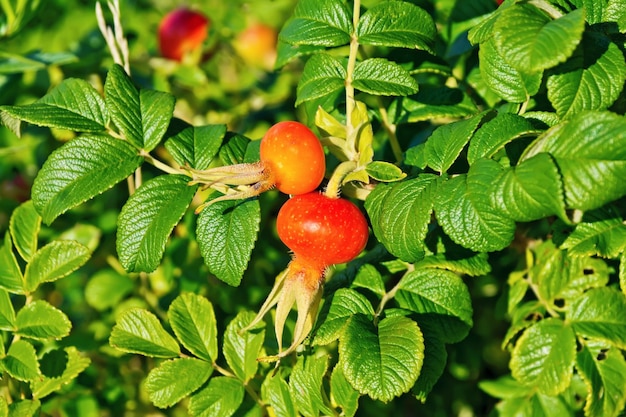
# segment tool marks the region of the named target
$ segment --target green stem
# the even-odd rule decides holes
[[[152,165],[157,168],[166,173],[176,175],[176,174],[189,175],[187,172],[179,169],[177,169],[158,160],[148,153],[142,150],[140,154],[144,159],[144,160]]]
[[[358,39],[354,31],[351,36],[346,78],[345,82],[346,88],[346,132],[348,140],[353,137],[353,133],[354,127],[352,123],[352,115],[355,105],[355,91],[352,83],[354,70],[355,69],[359,46]],[[355,0],[353,10],[353,27],[355,31],[360,17],[360,0]],[[350,149],[356,151],[356,147],[353,143]]]
[[[330,198],[338,198],[343,181],[346,176],[352,172],[357,168],[357,163],[354,161],[345,161],[340,164],[337,167],[334,171],[328,183],[324,194]]]
[[[382,124],[388,136],[390,145],[395,158],[398,165],[402,163],[404,156],[403,151],[399,143],[396,133],[396,125],[390,123],[386,109],[382,105],[378,107],[381,117]]]

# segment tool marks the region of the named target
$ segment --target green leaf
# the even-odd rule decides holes
[[[553,20],[541,10],[530,4],[517,4],[503,11],[494,26],[495,40],[500,53],[510,65],[524,72],[536,73],[555,66],[570,57],[580,42],[585,26],[584,12],[580,9],[571,12],[559,18]]]
[[[577,355],[576,367],[588,387],[588,393],[585,405],[585,415],[591,417],[617,417],[623,411],[626,404],[626,392],[624,388],[626,384],[626,361],[618,349],[609,349],[599,343],[587,343]]]
[[[264,322],[260,322],[256,325],[242,333],[241,330],[249,325],[255,318],[255,314],[251,312],[241,312],[227,325],[224,337],[223,354],[229,366],[240,381],[246,383],[255,376],[258,368],[258,363],[257,359],[261,353],[265,336],[265,326]]]
[[[479,276],[488,274],[491,270],[487,253],[476,253],[461,247],[457,247],[448,255],[445,253],[439,253],[436,255],[430,255],[415,263],[415,267],[426,268],[434,268],[443,269],[465,275],[474,276]]]
[[[613,104],[621,92],[626,78],[626,67],[622,50],[607,37],[598,33],[588,32],[572,57],[565,63],[557,67],[547,80],[548,97],[561,119],[567,119],[584,110],[604,110]]]
[[[398,112],[397,123],[414,123],[433,119],[444,118],[460,119],[477,113],[477,109],[471,98],[462,89],[426,84],[420,84],[417,94],[407,97],[399,97],[392,105],[392,110],[395,106]]]
[[[573,374],[573,370],[576,354],[576,342],[574,332],[570,326],[555,318],[546,318],[526,330],[519,339],[512,353],[510,364],[513,377],[528,386],[536,388],[539,393],[554,396],[564,391],[569,385]]]
[[[277,417],[291,417],[297,415],[291,394],[288,385],[280,375],[275,375],[269,372],[262,385],[262,398],[271,406],[273,411]]]
[[[32,190],[33,200],[35,207],[42,217],[44,223],[49,224],[61,214],[105,191],[130,175],[140,166],[143,160],[127,142],[106,136],[82,136],[72,140],[53,152],[43,165],[34,182]]]
[[[21,400],[13,402],[9,406],[9,412],[8,417],[37,417],[40,415],[41,403],[37,400]]]
[[[400,307],[414,312],[424,316],[431,324],[436,326],[443,341],[447,343],[455,343],[465,338],[473,324],[472,316],[473,312],[471,300],[468,288],[458,275],[449,271],[427,268],[421,268],[410,272],[403,276],[398,284],[395,298]]]
[[[4,369],[11,377],[21,381],[31,381],[37,378],[41,375],[35,349],[32,344],[24,340],[15,340],[10,346],[6,355],[1,361]]]
[[[352,32],[351,13],[346,3],[340,0],[299,0],[297,4],[292,19],[287,22],[279,34],[279,39],[290,44],[299,45],[311,45],[331,47],[345,45],[350,42],[350,36]]]
[[[440,173],[447,172],[457,159],[485,116],[485,112],[473,117],[463,120],[442,125],[435,129],[426,142],[425,149],[425,153],[427,160],[429,166]]]
[[[576,333],[585,337],[599,339],[613,344],[622,349],[626,349],[626,323],[623,319],[626,315],[626,295],[610,287],[603,287],[591,289],[582,294],[568,306],[567,318]]]
[[[339,351],[339,362],[346,378],[354,388],[363,394],[367,394],[373,399],[388,402],[394,398],[406,392],[413,386],[419,375],[424,361],[424,342],[422,334],[416,323],[408,318],[400,316],[388,317],[380,321],[376,328],[369,319],[361,315],[356,315],[349,323],[340,340]]]
[[[619,265],[619,286],[621,290],[622,293],[626,295],[626,253],[623,252],[620,257],[619,260],[620,264]]]
[[[445,345],[441,337],[441,333],[437,327],[437,321],[432,322],[427,317],[419,323],[420,329],[423,333],[424,345],[424,362],[418,378],[411,390],[412,395],[421,402],[425,403],[428,395],[443,374],[446,368],[448,356]]]
[[[400,168],[393,164],[388,162],[380,161],[373,161],[366,166],[366,171],[369,176],[378,181],[383,182],[393,182],[398,181],[404,179],[406,175]]]
[[[150,400],[156,407],[163,408],[170,407],[195,391],[203,385],[209,378],[213,371],[213,367],[208,362],[193,358],[178,358],[163,362],[157,367],[151,370],[145,382],[146,389]]]
[[[31,199],[16,208],[11,215],[9,226],[10,231],[13,241],[18,252],[25,261],[29,262],[37,250],[38,238],[41,222],[41,218],[35,209]]]
[[[225,137],[225,142],[219,151],[219,157],[224,165],[231,165],[246,162],[245,160],[246,152],[251,142],[249,138],[240,134],[228,132]]]
[[[207,386],[192,396],[189,403],[189,412],[192,417],[230,417],[238,410],[244,399],[244,387],[241,382],[233,378],[223,377],[215,377],[210,380]]]
[[[435,201],[435,210],[437,218],[446,234],[456,243],[477,252],[487,252],[500,250],[508,246],[513,239],[515,230],[515,222],[503,213],[496,211],[491,202],[490,188],[496,178],[500,175],[501,169],[498,163],[492,160],[482,159],[471,166],[467,174],[457,176],[440,185]]]
[[[281,69],[291,61],[297,58],[302,57],[323,51],[326,48],[322,45],[298,45],[290,44],[281,40],[280,37],[277,43],[277,57],[274,65],[274,69]]]
[[[516,114],[499,112],[495,117],[481,125],[474,133],[469,144],[467,152],[467,161],[472,164],[481,158],[490,158],[493,156],[507,144],[519,138],[538,134],[540,131],[534,128],[531,122],[526,118]]]
[[[103,269],[96,272],[88,281],[85,288],[85,298],[88,305],[100,312],[118,305],[126,296],[132,292],[135,287],[134,281],[127,275],[122,275],[111,269]]]
[[[174,338],[168,333],[163,328],[157,317],[152,313],[143,309],[137,308],[132,308],[123,312],[117,321],[116,325],[113,327],[109,341],[110,345],[122,351],[129,353],[136,353],[152,357],[172,358],[180,355],[180,349],[178,344]]]
[[[360,314],[364,315],[370,319],[373,319],[375,313],[371,304],[367,298],[353,289],[341,288],[336,291],[332,296],[326,299],[319,317],[317,320],[319,326],[316,330],[313,342],[316,345],[326,345],[338,339],[351,318],[356,314]]]
[[[525,385],[516,380],[509,375],[505,375],[494,380],[484,380],[479,382],[479,388],[488,394],[492,397],[500,399],[510,399],[520,397],[526,397],[532,392],[532,388]]]
[[[382,297],[386,293],[383,279],[379,271],[371,264],[366,264],[359,268],[357,273],[351,285],[356,288],[364,288]]]
[[[300,356],[290,375],[289,386],[291,394],[297,409],[305,417],[315,417],[320,415],[320,411],[323,415],[332,415],[333,413],[326,404],[322,395],[323,386],[322,382],[328,368],[328,356],[324,355],[316,356]]]
[[[626,194],[626,183],[620,179],[626,177],[626,121],[622,116],[608,112],[586,111],[576,115],[571,119],[548,130],[526,149],[522,159],[527,158],[541,152],[548,152],[554,157],[562,177],[565,191],[565,200],[568,208],[575,208],[586,211],[600,207]]]
[[[111,114],[112,120],[127,140],[136,147],[149,152],[159,144],[169,125],[174,110],[175,100],[173,96],[168,93],[142,89],[138,90],[133,84],[130,78],[121,66],[114,64],[109,71],[105,84],[105,102]]]
[[[64,81],[39,100],[32,104],[15,106],[0,106],[0,115],[3,119],[7,117],[16,119],[40,126],[63,129],[80,132],[89,132],[93,133],[105,131],[108,120],[108,115],[102,98],[96,90],[85,80],[69,78]]]
[[[117,250],[121,264],[128,272],[153,272],[158,266],[164,253],[167,240],[189,206],[198,186],[188,186],[189,177],[179,175],[160,175],[142,184],[123,206],[118,221]]]
[[[210,205],[203,210],[198,217],[197,232],[197,238],[201,253],[209,269],[216,277],[230,285],[238,286],[250,258],[259,227],[260,217],[260,209],[258,199],[241,201],[221,201]]]
[[[42,398],[56,391],[59,391],[63,386],[68,384],[73,381],[76,377],[88,367],[91,362],[89,358],[83,355],[73,346],[70,346],[63,349],[64,352],[67,356],[67,361],[60,376],[54,377],[43,376],[31,382],[31,387],[33,398]]]
[[[0,330],[11,331],[15,331],[15,323],[16,319],[15,312],[9,293],[0,287]],[[0,352],[4,352],[2,348],[0,348]]]
[[[53,241],[39,249],[33,256],[31,261],[26,267],[24,276],[25,282],[25,289],[28,293],[32,293],[37,289],[39,285],[45,282],[53,282],[68,275],[82,266],[91,258],[91,251],[85,246],[77,242],[68,240]]]
[[[598,209],[589,211],[584,214],[582,220],[576,224],[574,230],[568,233],[564,241],[560,244],[560,248],[568,250],[568,253],[574,256],[600,256],[606,258],[615,258],[626,249],[626,226],[616,207],[610,205],[606,205]]]
[[[307,62],[302,72],[297,88],[297,97],[296,106],[304,102],[321,98],[335,93],[341,91],[345,88],[345,79],[347,74],[343,64],[337,59],[325,53],[320,53],[311,57]]]
[[[78,57],[68,52],[57,52],[51,53],[38,51],[30,52],[25,55],[16,54],[2,51],[0,54],[0,74],[20,74],[29,71],[45,70],[47,66],[54,65],[61,65],[78,62]],[[39,3],[37,1],[30,3]]]
[[[13,250],[12,240],[10,234],[7,232],[4,237],[4,244],[0,248],[0,287],[12,293],[23,294],[24,292],[24,279]]]
[[[358,408],[358,401],[360,396],[359,392],[352,387],[346,378],[341,367],[337,365],[333,370],[330,382],[330,388],[332,397],[337,405],[341,408],[343,416],[352,417],[355,415]]]
[[[204,297],[191,293],[184,293],[177,297],[171,304],[168,310],[168,318],[171,324],[172,329],[184,347],[196,356],[209,362],[215,362],[218,356],[217,343],[217,328],[214,310],[212,304]]]
[[[434,42],[436,34],[436,28],[432,18],[427,12],[411,3],[402,1],[381,2],[368,9],[360,18],[356,30],[359,44],[395,47],[401,47],[413,49],[420,49],[431,51],[430,45]]]
[[[181,132],[167,140],[164,145],[178,164],[182,166],[188,165],[193,168],[200,170],[207,169],[218,152],[226,133],[226,125],[205,125],[203,126],[191,126],[184,129]]]
[[[389,252],[407,262],[414,262],[422,258],[424,254],[423,242],[426,236],[431,217],[435,197],[439,183],[436,176],[428,174],[423,174],[416,178],[384,186],[380,183],[366,199],[365,207],[370,218],[374,234]]]
[[[15,334],[34,339],[42,340],[54,338],[59,339],[68,335],[71,329],[71,324],[67,316],[60,310],[54,307],[44,300],[36,300],[20,309],[16,317],[16,325],[17,329]]]
[[[367,93],[375,95],[392,96],[406,96],[417,93],[419,88],[417,83],[410,73],[399,65],[394,62],[381,58],[370,58],[356,64],[353,75],[353,84],[354,88]]]
[[[545,153],[541,153],[523,161],[516,166],[504,170],[501,176],[494,181],[493,186],[492,202],[495,208],[517,222],[528,222],[557,214],[562,219],[567,219],[565,211],[561,179],[559,172],[551,156]]]
[[[496,48],[494,39],[490,40],[480,45],[479,54],[479,67],[482,78],[489,88],[495,92],[498,96],[507,101],[514,103],[522,103],[538,92],[542,82],[542,73],[536,73],[530,74],[519,70],[508,64]]]

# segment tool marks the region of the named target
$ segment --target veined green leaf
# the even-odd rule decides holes
[[[128,275],[119,273],[112,269],[101,269],[91,276],[85,287],[85,297],[87,304],[98,311],[102,311],[117,306],[135,287],[135,283]]]
[[[35,209],[31,199],[16,208],[11,215],[9,226],[10,231],[13,241],[18,252],[25,261],[29,262],[37,249],[37,241],[41,223],[41,218]]]
[[[418,378],[415,384],[411,389],[411,392],[420,402],[425,403],[429,394],[446,369],[448,357],[446,347],[441,337],[441,333],[437,327],[437,321],[432,322],[427,318],[418,324],[423,334],[424,344],[424,362]]]
[[[360,395],[358,391],[353,388],[345,377],[343,370],[340,366],[336,366],[331,374],[330,387],[332,396],[337,406],[342,409],[342,415],[348,417],[352,417],[355,415],[358,408],[358,402]]]
[[[32,381],[31,383],[32,397],[40,399],[56,391],[60,390],[63,386],[68,384],[72,381],[82,372],[88,367],[91,362],[89,358],[83,355],[73,346],[70,346],[63,349],[67,356],[67,361],[61,375],[57,377],[52,377],[44,376]]]
[[[51,53],[38,51],[30,52],[24,55],[2,51],[0,55],[1,60],[0,65],[0,74],[20,74],[29,71],[34,71],[43,70],[50,65],[61,65],[78,62],[78,57],[68,52],[57,52]],[[30,4],[39,3],[39,1],[29,2]]]
[[[626,295],[616,290],[609,287],[591,289],[582,294],[570,304],[568,306],[567,318],[576,333],[582,336],[599,339],[613,344],[622,349],[626,349],[626,323],[623,319],[626,315]]]
[[[161,408],[166,408],[175,404],[183,398],[194,392],[204,384],[210,377],[213,371],[212,365],[208,362],[193,358],[178,358],[165,361],[155,368],[151,370],[145,382],[146,388],[150,399],[155,406]]]
[[[46,127],[64,129],[79,132],[104,132],[108,123],[108,115],[102,98],[96,90],[86,81],[80,79],[68,78],[39,100],[32,104],[15,106],[0,106],[0,114],[3,120],[7,117]],[[19,131],[15,132],[19,137]]]
[[[132,146],[126,142],[106,136],[82,136],[72,140],[53,152],[43,165],[34,182],[32,192],[35,207],[42,217],[44,223],[49,224],[60,215],[66,211],[100,194],[127,177],[141,164],[143,160]]]
[[[297,97],[296,106],[306,101],[317,99],[330,95],[345,88],[346,70],[341,62],[337,59],[325,53],[321,53],[313,56],[308,60],[304,68],[297,87]]]
[[[365,264],[359,268],[355,277],[351,285],[356,288],[363,288],[369,290],[382,297],[386,293],[383,279],[380,272],[371,264]]]
[[[259,228],[260,216],[260,209],[258,200],[252,199],[243,201],[221,201],[210,205],[203,210],[198,217],[197,232],[197,238],[201,253],[209,269],[216,277],[230,285],[238,286],[249,260]]]
[[[189,404],[189,412],[192,417],[232,417],[241,405],[244,399],[245,390],[241,382],[233,378],[223,377],[213,377],[206,387],[191,396]]]
[[[415,264],[416,267],[427,268],[433,268],[442,269],[470,276],[479,276],[487,274],[492,270],[486,253],[476,253],[461,247],[462,250],[451,252],[448,256],[447,252],[440,254],[426,256]]]
[[[484,380],[479,382],[479,388],[494,398],[503,399],[509,399],[521,397],[526,397],[531,393],[532,388],[527,386],[516,380],[511,375],[506,375],[493,380]]]
[[[398,285],[398,290],[395,297],[400,307],[427,317],[431,324],[435,323],[442,340],[447,343],[455,343],[465,338],[473,324],[472,316],[473,312],[469,291],[466,285],[458,275],[449,271],[430,268],[421,268],[408,273],[402,277]]]
[[[206,361],[211,363],[216,361],[218,356],[217,339],[217,328],[214,310],[212,304],[204,297],[191,293],[184,293],[177,297],[171,304],[168,310],[168,316],[172,329],[185,348],[198,357]]]
[[[410,73],[394,62],[381,58],[370,58],[356,64],[353,75],[353,84],[354,88],[367,93],[375,95],[394,96],[406,96],[417,93],[419,88],[416,80],[412,77]]]
[[[299,0],[294,11],[293,18],[287,22],[279,34],[279,39],[290,44],[301,45],[311,45],[333,47],[344,45],[350,43],[350,36],[352,32],[351,13],[346,3],[341,0]]]
[[[581,40],[585,25],[584,13],[582,9],[575,10],[559,18],[553,20],[541,10],[530,4],[517,4],[502,11],[494,26],[494,32],[498,34],[494,38],[499,52],[509,64],[523,72],[532,73],[538,73],[565,61],[574,51]]]
[[[314,53],[323,51],[326,48],[322,45],[298,45],[290,44],[279,39],[277,45],[277,57],[274,66],[275,69],[279,69],[283,67],[288,63],[296,58],[314,54]]]
[[[606,205],[598,209],[589,211],[584,214],[582,220],[576,224],[574,230],[569,233],[560,246],[563,249],[567,249],[570,254],[576,256],[599,256],[607,258],[615,258],[626,249],[626,226],[622,218],[616,208],[610,205]]]
[[[332,296],[326,299],[319,316],[317,320],[318,327],[315,331],[315,336],[313,342],[316,345],[326,345],[338,339],[349,321],[355,314],[362,314],[372,320],[375,314],[371,304],[367,298],[353,289],[341,288],[336,291]]]
[[[553,73],[549,75],[547,81],[548,97],[561,119],[567,119],[584,110],[603,110],[612,105],[622,91],[626,75],[626,67],[622,50],[607,37],[595,32],[589,32],[584,35],[583,41],[569,60],[554,69]]]
[[[255,314],[251,312],[240,312],[228,325],[224,334],[223,354],[229,366],[240,381],[246,383],[255,376],[258,368],[258,363],[257,359],[260,355],[265,337],[265,323],[261,322],[241,334],[241,330],[254,320]]]
[[[13,246],[10,233],[6,232],[4,238],[4,244],[0,248],[0,287],[12,293],[23,294],[24,292],[24,280],[22,272],[13,251]]]
[[[327,371],[328,367],[328,356],[324,355],[318,356],[300,356],[290,375],[289,384],[291,395],[298,410],[304,417],[312,417],[321,415],[332,415],[333,413],[328,407],[322,396],[322,386],[323,378]]]
[[[9,405],[8,410],[8,417],[38,417],[40,414],[41,404],[39,400],[29,400],[23,399],[14,402]]]
[[[138,148],[150,151],[157,146],[166,131],[173,113],[175,102],[174,97],[168,93],[143,89],[139,90],[133,85],[132,81],[121,66],[114,64],[109,71],[105,84],[105,102],[111,114],[112,120],[128,141]]]
[[[219,149],[226,134],[226,125],[206,125],[204,126],[191,126],[184,129],[181,132],[167,140],[164,145],[171,154],[176,162],[182,166],[188,165],[195,169],[202,170],[208,168],[210,163],[218,153]]]
[[[0,287],[0,330],[11,331],[15,331],[15,319],[16,321],[15,311],[10,297],[8,292]],[[0,352],[3,352],[3,348],[0,348]]]
[[[436,216],[446,234],[456,243],[469,249],[479,252],[488,252],[502,249],[509,245],[513,239],[515,230],[515,222],[504,213],[497,211],[491,203],[490,188],[496,178],[500,175],[501,169],[499,164],[493,160],[481,159],[470,167],[468,174],[455,177],[439,185],[435,205]]]
[[[10,346],[5,357],[1,358],[2,366],[11,377],[21,381],[30,381],[34,380],[40,376],[39,364],[37,360],[37,355],[35,349],[32,344],[25,340],[15,340]]]
[[[121,263],[128,272],[152,272],[157,268],[163,255],[167,241],[172,231],[186,211],[196,191],[197,186],[188,186],[189,177],[180,175],[161,175],[150,180],[141,185],[125,204],[120,213],[118,221],[118,231],[116,241],[117,250]]]
[[[377,327],[363,315],[355,315],[350,321],[340,340],[339,349],[339,363],[347,380],[361,393],[369,395],[373,399],[387,402],[406,392],[413,386],[419,375],[424,361],[424,340],[417,323],[406,317],[399,316],[387,317],[380,321]]]
[[[359,43],[369,45],[411,48],[421,49],[431,51],[430,47],[436,34],[436,28],[431,16],[424,10],[411,3],[402,1],[381,2],[367,10],[360,18],[356,30]]]
[[[109,341],[110,345],[124,352],[141,354],[146,356],[155,357],[170,358],[179,356],[180,352],[179,346],[175,339],[168,333],[163,328],[157,317],[151,312],[138,308],[132,308],[127,310],[120,316],[112,330]]]
[[[564,391],[569,385],[572,377],[576,354],[576,345],[575,334],[571,327],[560,320],[555,318],[548,318],[540,321],[525,331],[517,342],[513,350],[510,365],[513,375],[517,380],[530,387],[535,387],[539,393],[554,396]]]
[[[27,264],[24,275],[25,285],[25,290],[30,293],[36,290],[39,285],[45,282],[51,282],[63,278],[79,268],[87,262],[91,256],[91,251],[85,246],[75,241],[66,240],[53,241],[39,249],[32,258],[31,262]]]
[[[262,397],[272,408],[277,417],[291,417],[297,414],[287,382],[279,375],[268,373],[261,388]]]
[[[67,316],[60,310],[54,307],[46,301],[42,300],[36,300],[25,306],[20,309],[16,316],[16,325],[17,329],[15,334],[25,337],[39,340],[52,339],[50,338],[59,339],[68,335],[71,329],[71,324]]]
[[[548,130],[526,149],[523,160],[541,152],[551,153],[557,164],[564,183],[566,207],[587,211],[600,207],[626,194],[626,182],[622,181],[626,174],[626,119],[614,113],[594,111],[586,111],[578,114],[571,119]]]
[[[405,122],[414,123],[422,121],[440,118],[447,118],[460,119],[477,113],[476,106],[465,92],[458,88],[452,88],[445,86],[435,86],[427,84],[420,84],[417,94],[407,97],[399,97],[393,105],[401,108],[398,111],[397,122]]]
[[[224,165],[230,165],[248,162],[253,162],[251,161],[246,161],[246,152],[250,144],[250,139],[243,135],[237,133],[227,132],[223,145],[219,150],[219,157]]]

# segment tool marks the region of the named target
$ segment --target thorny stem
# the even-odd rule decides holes
[[[345,161],[340,164],[337,167],[334,171],[328,183],[324,194],[330,198],[338,198],[344,178],[349,174],[354,171],[357,167],[357,163],[354,161]]]

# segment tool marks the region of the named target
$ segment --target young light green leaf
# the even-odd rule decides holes
[[[582,336],[599,339],[613,344],[622,349],[626,349],[626,323],[623,319],[626,315],[626,296],[621,292],[609,287],[589,289],[568,305],[567,318],[576,333]]]
[[[82,136],[68,142],[51,154],[43,165],[33,184],[32,194],[35,207],[42,217],[44,223],[49,224],[62,213],[105,191],[130,175],[140,166],[143,160],[131,145],[124,141],[105,136]]]
[[[232,417],[241,405],[244,399],[244,387],[241,382],[236,379],[221,376],[212,378],[206,387],[191,396],[189,404],[189,410],[191,417]]]
[[[56,391],[60,390],[63,386],[68,384],[73,381],[76,377],[88,367],[91,361],[90,361],[89,357],[83,355],[74,346],[70,346],[63,349],[67,356],[67,361],[60,376],[54,377],[43,376],[31,382],[31,387],[33,398],[41,399]]]
[[[191,293],[184,293],[177,297],[171,304],[168,310],[168,316],[172,329],[184,347],[199,358],[211,363],[216,361],[218,356],[217,343],[217,328],[214,310],[212,304],[204,297]]]
[[[623,54],[617,45],[611,42],[609,38],[598,33],[589,31],[585,33],[582,43],[571,58],[563,64],[557,67],[547,80],[548,97],[561,119],[567,119],[584,110],[603,110],[612,105],[622,91],[626,76],[626,67]]]
[[[260,216],[260,209],[258,200],[252,199],[243,201],[221,201],[210,205],[203,210],[198,217],[197,230],[197,238],[201,253],[209,269],[216,277],[230,285],[238,286],[249,260],[259,228]]]
[[[425,149],[426,158],[430,167],[441,173],[446,172],[458,158],[461,152],[472,136],[485,116],[485,113],[481,113],[473,117],[464,120],[442,125],[435,129],[426,142]]]
[[[626,194],[626,182],[621,180],[626,174],[626,119],[612,112],[584,111],[567,121],[548,130],[526,149],[522,159],[528,158],[540,152],[550,153],[554,158],[561,174],[565,191],[565,200],[568,208],[575,208],[586,211],[600,207]]]
[[[369,176],[374,179],[381,182],[393,182],[401,180],[405,178],[406,174],[397,166],[391,163],[383,161],[374,161],[366,165],[366,171]]]
[[[359,90],[373,95],[394,96],[406,96],[417,93],[419,87],[416,80],[412,77],[410,73],[398,64],[383,58],[370,58],[356,64],[353,75],[353,87]]]
[[[296,45],[310,45],[332,47],[347,45],[350,41],[350,36],[352,32],[351,13],[346,3],[341,0],[299,0],[297,4],[292,19],[287,22],[279,34],[279,39],[284,42]]]
[[[331,377],[330,386],[332,397],[337,406],[341,408],[343,416],[352,417],[355,415],[358,408],[358,401],[360,396],[359,392],[352,387],[344,375],[343,370],[340,366],[336,366],[333,370]]]
[[[520,222],[527,222],[555,215],[562,219],[568,219],[565,210],[561,179],[559,172],[551,156],[546,153],[541,153],[523,161],[516,166],[504,170],[501,176],[496,179],[492,185],[494,191],[491,196],[493,206],[513,220]]]
[[[494,37],[499,52],[509,64],[523,72],[532,73],[538,73],[565,61],[574,51],[580,42],[585,26],[584,10],[580,9],[575,10],[559,18],[553,20],[541,10],[530,4],[517,4],[502,11],[494,26],[494,32],[498,35]]]
[[[250,324],[255,317],[255,314],[251,312],[241,312],[227,325],[224,337],[223,354],[229,366],[240,381],[246,383],[255,376],[258,368],[258,363],[257,358],[259,357],[265,337],[265,322],[260,322],[251,328],[242,333],[241,330]]]
[[[134,281],[127,275],[123,275],[112,269],[101,269],[92,276],[87,283],[85,289],[85,297],[87,304],[98,311],[102,311],[117,306],[135,287]]]
[[[3,119],[7,117],[23,121],[40,126],[63,129],[79,132],[104,132],[108,123],[108,115],[102,98],[96,90],[85,80],[68,78],[39,100],[32,104],[15,106],[0,106],[0,114]]]
[[[85,246],[77,242],[68,240],[57,240],[49,243],[38,250],[32,258],[31,262],[27,264],[24,276],[26,292],[31,293],[41,284],[45,282],[52,282],[65,277],[85,264],[91,258],[91,251]]]
[[[168,408],[175,404],[201,387],[209,378],[214,370],[211,364],[205,361],[193,358],[178,358],[165,361],[155,368],[151,370],[145,382],[147,392],[150,399],[155,406],[161,408]]]
[[[4,244],[0,248],[0,287],[11,293],[24,294],[24,279],[21,270],[14,253],[11,237],[9,232],[6,232],[4,238]]]
[[[40,416],[41,404],[39,400],[29,400],[24,399],[13,402],[9,406],[8,417],[36,417]]]
[[[304,102],[321,98],[345,89],[346,70],[341,62],[337,59],[325,53],[320,53],[311,57],[307,62],[302,72],[297,88],[297,97],[296,106]]]
[[[419,375],[424,361],[424,342],[422,334],[416,323],[407,317],[398,316],[388,317],[380,321],[377,327],[367,318],[361,315],[355,315],[349,323],[340,340],[339,351],[339,362],[346,378],[354,388],[363,394],[369,395],[373,399],[387,402],[406,392],[413,386]]]
[[[386,293],[382,275],[372,264],[366,264],[359,268],[357,273],[351,285],[356,288],[365,288],[382,297]]]
[[[10,297],[7,291],[1,288],[0,289],[0,330],[9,331],[15,331],[15,319],[16,321],[15,311]]]
[[[356,30],[359,44],[422,49],[430,52],[436,33],[436,28],[431,16],[424,10],[411,3],[402,1],[378,3],[367,10],[360,18]]]
[[[162,175],[145,182],[130,197],[121,210],[118,221],[118,231],[116,241],[117,250],[121,264],[128,272],[152,272],[157,268],[163,255],[167,241],[173,230],[187,209],[196,191],[197,186],[188,186],[189,177],[180,175]]]
[[[626,404],[626,392],[624,388],[626,384],[626,361],[618,349],[609,349],[604,344],[589,341],[577,355],[576,367],[588,387],[588,393],[585,405],[585,415],[591,417],[615,417],[622,413]]]
[[[291,394],[288,385],[280,375],[275,375],[269,372],[264,381],[261,389],[262,399],[268,403],[277,417],[291,417],[297,415]]]
[[[598,209],[589,211],[584,214],[582,220],[576,224],[574,230],[567,234],[560,246],[563,249],[567,249],[570,254],[574,256],[600,256],[606,258],[615,258],[626,249],[626,226],[616,207],[610,205],[606,205]]]
[[[316,356],[300,356],[290,375],[289,386],[292,397],[297,408],[301,414],[307,417],[311,417],[321,415],[332,415],[333,413],[329,408],[324,399],[322,392],[324,388],[322,382],[328,368],[328,356],[324,355]]]
[[[395,298],[400,307],[414,312],[420,315],[425,315],[431,324],[435,323],[442,340],[447,343],[455,343],[465,338],[473,324],[472,316],[473,312],[469,291],[466,285],[458,275],[450,271],[427,268],[421,268],[410,272],[403,276],[399,283]]]
[[[164,145],[178,164],[182,166],[188,165],[195,169],[201,170],[206,169],[217,154],[224,138],[226,134],[226,125],[205,125],[203,126],[191,126],[184,129],[181,132],[167,140]]]
[[[136,353],[152,357],[172,358],[180,355],[180,349],[178,344],[174,338],[168,333],[163,328],[157,317],[152,313],[146,310],[138,308],[132,308],[123,312],[118,319],[116,325],[113,327],[109,341],[110,345],[122,351],[129,353]]]
[[[362,314],[371,319],[373,319],[375,312],[369,300],[364,296],[353,289],[341,288],[325,301],[323,308],[317,321],[318,327],[315,331],[315,336],[313,342],[316,345],[326,345],[338,339],[349,321],[355,314]]]
[[[554,396],[564,391],[569,385],[572,377],[576,354],[576,345],[575,334],[571,327],[558,318],[548,318],[540,321],[525,331],[517,342],[513,350],[510,365],[513,377],[527,386],[536,388],[539,393]]]
[[[16,208],[11,215],[9,228],[13,241],[18,252],[25,261],[29,262],[37,249],[37,243],[41,222],[41,218],[35,209],[31,199]]]
[[[499,164],[493,160],[481,159],[471,166],[468,174],[455,177],[439,185],[437,196],[435,200],[435,212],[438,220],[446,234],[457,244],[477,252],[487,252],[500,250],[508,246],[513,239],[515,230],[515,222],[505,214],[496,210],[491,203],[490,188],[496,178],[500,175],[501,169]]]
[[[139,90],[133,85],[132,81],[121,66],[114,64],[109,71],[105,84],[105,102],[110,112],[112,120],[127,140],[136,147],[149,152],[157,146],[168,127],[174,110],[175,100],[171,94],[152,90]]]
[[[15,334],[25,337],[39,340],[52,339],[59,339],[68,335],[71,329],[71,324],[67,316],[60,310],[54,307],[46,301],[42,300],[36,300],[20,309],[16,316],[16,325],[17,329]]]
[[[39,364],[37,360],[37,354],[35,349],[32,344],[25,340],[19,339],[21,340],[15,340],[10,346],[5,357],[1,359],[3,369],[12,377],[21,381],[30,381],[34,380],[40,376]]]

